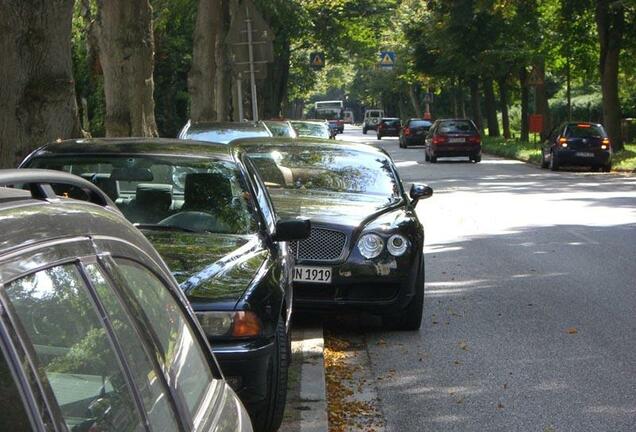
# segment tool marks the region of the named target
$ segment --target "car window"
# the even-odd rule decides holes
[[[78,156],[61,156],[37,158],[31,161],[29,168],[44,168],[62,170],[88,179],[107,193],[130,222],[144,225],[148,228],[162,229],[166,231],[180,229],[199,233],[252,234],[258,230],[256,209],[249,197],[246,180],[235,162],[194,157],[139,155],[113,156],[82,155]],[[57,193],[70,196],[76,193],[64,185]]]
[[[349,193],[364,195],[372,195],[390,200],[400,199],[399,188],[388,158],[382,155],[343,149],[312,148],[298,147],[279,148],[266,152],[260,151],[249,154],[266,185],[271,188],[295,189],[305,191],[319,191]]]
[[[329,138],[330,134],[329,130],[329,126],[325,124],[310,123],[302,122],[294,122],[293,125],[297,132],[298,136],[305,137],[310,137]]]
[[[382,123],[388,126],[394,127],[398,127],[402,124],[401,123],[399,119],[394,119],[396,120],[382,120]]]
[[[475,133],[478,131],[476,129],[470,121],[465,121],[460,120],[456,121],[443,121],[439,123],[438,130],[437,132],[441,134],[457,133],[461,134],[470,133]]]
[[[0,431],[28,431],[32,430],[28,415],[23,404],[18,388],[1,349],[0,352]],[[11,409],[6,408],[11,407]]]
[[[150,357],[143,347],[149,348],[150,344],[142,342],[134,327],[130,312],[126,312],[123,305],[116,295],[114,290],[106,280],[100,268],[95,264],[87,264],[86,271],[88,276],[112,324],[117,338],[124,349],[124,354],[129,367],[132,378],[140,392],[141,398],[153,431],[174,431],[178,429],[175,413],[171,405],[169,391],[163,386],[159,376],[162,372],[155,368]]]
[[[32,346],[41,370],[49,384],[69,430],[132,431],[144,430],[143,424],[110,337],[88,294],[87,287],[75,265],[63,265],[44,270],[22,278],[5,286],[6,295],[28,339],[22,342]]]
[[[183,399],[192,418],[196,417],[199,411],[207,408],[205,401],[208,394],[214,391],[219,382],[214,379],[206,357],[180,307],[164,284],[152,273],[134,262],[123,259],[117,259],[117,270],[125,284],[128,294],[135,302],[140,314],[144,316],[147,324],[154,335],[160,351],[159,361],[170,384]]]
[[[578,124],[576,125],[568,125],[565,132],[565,136],[569,138],[602,138],[606,136],[605,132],[603,128],[596,125],[590,124]]]
[[[247,130],[240,130],[228,128],[218,128],[220,129],[206,130],[196,130],[191,129],[186,132],[183,137],[184,139],[188,139],[213,142],[226,144],[234,140],[255,137],[270,137],[271,135],[268,131],[262,128],[255,128]]]
[[[431,123],[427,121],[421,120],[410,120],[409,122],[409,126],[412,127],[430,127],[431,125]]]

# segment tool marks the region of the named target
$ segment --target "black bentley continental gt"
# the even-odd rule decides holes
[[[290,320],[292,308],[292,276],[294,259],[288,252],[287,241],[304,239],[309,235],[309,222],[305,220],[278,221],[264,186],[257,175],[229,153],[229,146],[193,141],[158,139],[93,139],[64,141],[47,145],[35,151],[23,162],[22,167],[60,170],[81,176],[98,186],[109,196],[126,218],[141,230],[165,260],[189,300],[211,344],[222,371],[245,405],[257,431],[276,431],[281,422],[286,399],[287,373],[290,351]],[[57,186],[59,195],[81,198],[82,190]]]
[[[383,316],[386,327],[405,330],[419,330],[422,317],[424,289],[424,230],[414,210],[418,200],[430,197],[434,191],[426,185],[414,184],[407,196],[391,158],[382,150],[371,146],[330,142],[310,139],[253,138],[237,141],[233,144],[239,154],[245,153],[266,184],[277,213],[286,217],[302,217],[311,219],[311,235],[306,240],[291,242],[291,250],[297,261],[294,273],[294,303],[296,308],[362,310]]]

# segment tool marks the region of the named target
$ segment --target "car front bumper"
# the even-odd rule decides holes
[[[260,409],[267,399],[269,390],[268,381],[274,360],[274,340],[263,339],[263,340],[239,342],[235,341],[221,342],[215,340],[211,341],[213,352],[227,381],[239,397],[250,414]]]
[[[417,277],[422,259],[422,252],[396,258],[389,255],[380,260],[350,259],[343,263],[337,264],[313,262],[309,263],[298,262],[298,265],[308,265],[320,267],[330,267],[332,271],[332,282],[328,284],[302,282],[294,281],[294,307],[298,309],[308,309],[322,311],[353,310],[381,314],[390,314],[397,313],[405,309],[415,294]]]

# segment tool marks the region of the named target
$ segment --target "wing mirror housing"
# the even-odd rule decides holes
[[[409,194],[412,201],[414,207],[420,199],[425,199],[430,198],[433,194],[433,189],[425,184],[420,184],[416,183],[412,185]]]
[[[276,224],[275,231],[271,238],[275,241],[297,241],[305,239],[309,237],[311,230],[311,222],[307,219],[284,219],[278,221]]]

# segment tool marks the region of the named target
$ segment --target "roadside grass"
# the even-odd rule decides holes
[[[540,164],[541,160],[541,153],[539,143],[528,142],[530,143],[523,142],[518,139],[510,139],[487,137],[482,137],[482,147],[485,152],[491,154],[508,158],[515,159],[536,164]],[[630,172],[636,172],[636,143],[626,144],[624,150],[614,154],[613,159],[613,171]]]

